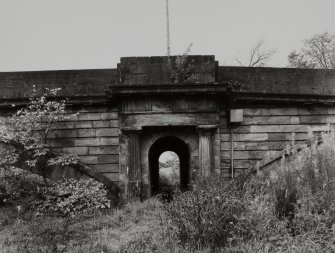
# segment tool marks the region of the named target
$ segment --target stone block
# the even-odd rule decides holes
[[[330,115],[335,114],[335,107],[328,107],[328,115]]]
[[[98,157],[96,156],[80,156],[79,159],[79,161],[87,165],[97,164],[99,163],[98,161]]]
[[[311,107],[307,108],[305,107],[303,108],[298,108],[298,115],[325,115],[323,114],[327,115],[328,113],[328,108],[326,107]]]
[[[97,129],[96,132],[96,136],[118,136],[119,132],[119,129],[117,128],[100,128],[102,129]]]
[[[310,116],[299,116],[299,120],[301,124],[318,123],[316,124],[326,123],[326,116],[318,115],[312,115]]]
[[[117,163],[118,165],[119,161],[119,155],[99,155],[98,157],[98,161],[100,164],[107,163]]]
[[[113,182],[118,182],[119,180],[119,174],[117,173],[103,173],[103,175]]]
[[[285,148],[287,146],[285,145],[292,144],[290,143],[292,142],[284,140],[286,141],[270,142],[251,142],[245,143],[245,149],[248,150],[281,150]]]
[[[118,127],[119,125],[119,121],[117,120],[111,120],[109,121],[110,123],[110,127]]]
[[[263,125],[282,124],[299,124],[299,117],[295,116],[273,116],[267,115],[269,116],[246,116],[243,121],[242,124],[243,125]]]
[[[101,119],[100,114],[101,113],[80,113],[79,116],[79,120],[85,121],[89,120],[90,121],[99,120]]]
[[[88,151],[90,155],[94,155],[107,154],[118,154],[119,152],[119,147],[117,146],[104,146],[100,147],[89,147]]]
[[[259,160],[234,160],[234,169],[248,168],[254,165]],[[229,166],[230,164],[230,159],[229,161]]]
[[[255,116],[267,115],[271,116],[278,115],[278,116],[283,115],[291,116],[292,115],[298,115],[298,111],[297,108],[248,108],[244,109],[244,115]]]
[[[88,153],[88,149],[89,151],[88,147],[65,147],[67,148],[62,148],[62,152],[65,153],[73,154],[82,155],[87,155]]]
[[[118,145],[119,138],[117,137],[100,137],[98,143],[98,145],[104,146],[109,145]]]
[[[237,127],[237,128],[233,130],[234,135],[235,134],[250,133],[250,126],[241,126]],[[220,128],[220,130],[219,130],[221,134],[228,134],[230,133],[230,129],[228,128]]]
[[[96,164],[94,165],[90,166],[98,171],[98,172],[103,173],[119,173],[119,164]]]
[[[118,119],[118,112],[103,112],[105,113],[101,113],[101,120],[107,120],[114,119]]]
[[[261,151],[235,151],[234,154],[234,159],[239,160],[260,160],[273,155],[274,153],[279,151],[269,151],[263,150]],[[230,154],[229,152],[225,152],[224,151],[223,156],[220,157],[223,159],[230,159]]]
[[[78,129],[81,128],[92,128],[92,122],[90,121],[78,121],[80,122],[75,122],[75,126],[74,127]]]
[[[75,122],[58,122],[51,128],[54,129],[74,129],[75,127]]]
[[[74,146],[75,142],[74,139],[50,139],[46,142],[52,147],[69,147]]]
[[[96,130],[91,128],[92,129],[78,129],[78,137],[95,137],[96,133]]]
[[[234,134],[234,141],[267,141],[268,139],[268,134],[266,133],[251,133],[249,134]],[[230,138],[229,139],[230,141]]]
[[[75,129],[62,129],[60,130],[56,130],[54,131],[55,137],[56,138],[66,138],[77,137],[77,130]]]
[[[269,133],[269,141],[291,141],[293,137],[294,140],[308,140],[310,138],[308,134],[308,133],[273,133]]]
[[[76,148],[78,146],[99,146],[100,144],[100,142],[98,138],[79,138],[81,139],[76,139],[74,140]]]
[[[99,121],[92,121],[92,124],[93,128],[105,128],[110,126],[110,125],[109,121],[105,121],[101,120]]]
[[[234,142],[234,150],[245,150],[245,144],[242,142]],[[221,142],[220,149],[221,150],[225,150],[229,151],[231,148],[231,143],[229,142]]]
[[[329,124],[334,124],[335,122],[335,115],[327,115],[326,118],[326,123]]]
[[[310,125],[309,127],[312,132],[322,132],[329,131],[330,129],[328,125],[324,124],[322,125],[317,124],[313,125]]]
[[[253,125],[250,127],[250,131],[254,133],[260,133],[279,132],[279,133],[286,132],[305,132],[309,131],[309,126],[303,125]]]

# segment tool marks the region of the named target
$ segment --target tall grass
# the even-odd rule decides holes
[[[243,183],[236,181],[227,182],[215,176],[197,181],[193,190],[176,194],[172,202],[164,203],[155,198],[143,202],[130,201],[121,208],[107,212],[101,212],[79,217],[67,227],[63,218],[50,217],[38,218],[21,214],[17,208],[0,208],[0,252],[335,252],[335,132],[323,133],[321,145],[316,142],[300,151],[294,150],[291,159],[283,158],[280,167],[269,173],[259,173]],[[5,215],[7,211],[8,217],[1,217]]]

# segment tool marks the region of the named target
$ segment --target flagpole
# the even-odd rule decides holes
[[[169,5],[168,0],[166,0],[166,22],[167,38],[167,55],[169,59],[170,56],[170,39],[169,24]]]

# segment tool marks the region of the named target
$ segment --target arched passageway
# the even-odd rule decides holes
[[[154,195],[160,193],[161,187],[160,188],[159,171],[159,159],[160,155],[166,151],[171,151],[177,154],[179,159],[180,177],[180,190],[187,190],[189,186],[190,172],[189,163],[190,156],[188,147],[186,143],[178,138],[171,136],[167,136],[158,139],[150,148],[149,153],[149,165],[150,175],[151,195]]]

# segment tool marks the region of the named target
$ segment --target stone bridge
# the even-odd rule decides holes
[[[79,155],[81,163],[105,180],[118,184],[122,189],[126,184],[128,194],[139,194],[143,197],[150,197],[159,190],[159,181],[158,158],[165,151],[173,151],[179,156],[180,164],[181,187],[186,190],[195,178],[217,173],[227,178],[234,177],[262,160],[262,166],[266,166],[265,158],[277,157],[293,137],[298,144],[310,138],[310,134],[329,130],[328,124],[335,123],[335,70],[316,70],[281,68],[256,68],[220,66],[213,56],[189,56],[190,69],[195,78],[192,82],[178,83],[171,83],[171,68],[166,57],[130,57],[122,58],[116,69],[74,70],[23,72],[8,72],[0,73],[0,116],[4,118],[13,113],[12,104],[23,105],[31,93],[34,85],[41,91],[47,87],[58,87],[62,89],[58,96],[69,98],[68,113],[79,112],[78,117],[70,121],[60,123],[50,136],[50,144],[56,152],[64,152],[75,153]],[[175,56],[169,60],[174,62]]]

